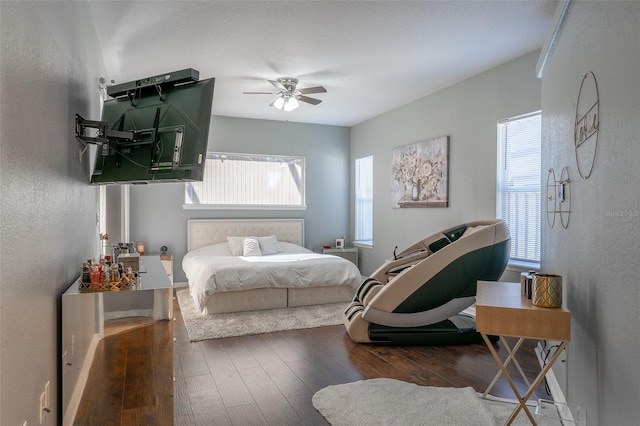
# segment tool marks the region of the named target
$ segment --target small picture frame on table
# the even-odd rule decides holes
[[[335,247],[338,249],[342,249],[344,248],[344,244],[345,240],[341,238],[337,239],[336,238]]]

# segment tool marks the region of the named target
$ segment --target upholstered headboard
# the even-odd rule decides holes
[[[188,221],[187,237],[188,235],[187,247],[188,251],[216,243],[225,242],[228,236],[266,236],[275,235],[279,241],[294,243],[304,247],[304,219],[192,219]]]

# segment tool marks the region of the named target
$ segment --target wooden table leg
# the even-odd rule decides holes
[[[549,370],[558,358],[567,345],[569,341],[563,341],[560,346],[538,375],[534,381],[529,388],[524,397],[525,402],[532,395],[536,388],[541,382],[546,375]],[[521,406],[518,406],[514,412],[511,416],[507,424],[510,424],[515,418],[520,410]]]
[[[500,340],[503,344],[508,353],[508,357],[504,360],[504,366],[507,367],[509,363],[513,360],[514,364],[517,368],[521,376],[527,385],[527,386],[531,386],[523,371],[520,365],[515,358],[515,354],[519,349],[522,344],[525,340],[524,338],[520,338],[512,350],[504,337],[500,337]],[[492,381],[483,394],[483,399],[490,392],[493,387],[497,382],[502,373],[502,370],[499,370]]]
[[[531,387],[525,398],[521,397],[505,366],[495,350],[491,342],[486,334],[481,333],[482,336],[496,362],[513,391],[518,401],[518,405],[508,420],[506,425],[510,425],[515,419],[520,410],[522,408],[533,425],[537,425],[537,424],[531,413],[526,405],[528,398],[531,394],[531,389],[535,389],[533,385]]]
[[[522,379],[529,388],[531,385],[515,356],[516,352],[520,349],[521,344],[527,339],[521,337],[518,342],[512,351],[509,346],[508,343],[504,337],[500,338],[508,353],[510,358],[513,360],[513,363],[518,370]],[[506,361],[504,366],[506,367],[508,363]]]

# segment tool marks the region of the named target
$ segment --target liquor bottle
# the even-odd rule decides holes
[[[103,268],[101,278],[101,283],[109,283],[110,281],[110,273],[108,268],[103,266]]]
[[[119,272],[118,267],[117,265],[112,265],[111,270],[111,282],[118,283],[116,282],[120,282],[120,276]]]
[[[99,284],[100,280],[100,273],[98,265],[94,265],[91,267],[90,276],[90,280],[91,284]]]
[[[86,283],[90,283],[91,281],[90,274],[90,270],[88,265],[85,261],[85,263],[83,263],[82,274],[82,282]]]

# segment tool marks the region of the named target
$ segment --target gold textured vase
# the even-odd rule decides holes
[[[535,306],[544,307],[549,307],[553,308],[562,306],[562,278],[560,275],[546,274],[534,274],[532,282],[532,302]]]

